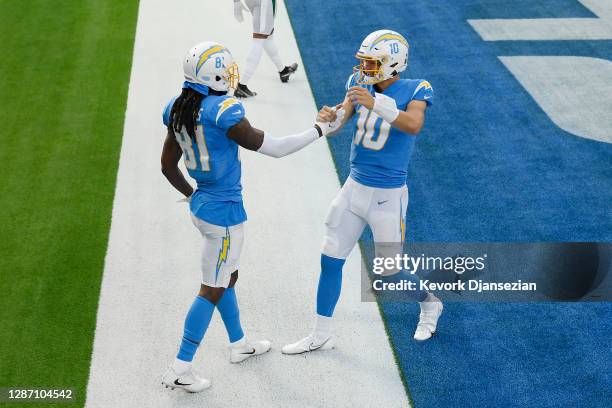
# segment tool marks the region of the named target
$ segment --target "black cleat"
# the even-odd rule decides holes
[[[285,83],[288,82],[290,75],[296,72],[298,67],[298,63],[293,63],[293,64],[289,66],[285,66],[283,70],[279,72],[281,82]]]
[[[252,97],[257,95],[257,93],[250,90],[247,86],[248,85],[240,84],[240,82],[234,92],[234,96],[239,98],[243,98]]]

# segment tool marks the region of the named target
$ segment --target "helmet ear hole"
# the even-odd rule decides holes
[[[215,75],[215,80],[217,81],[221,81],[222,78],[221,77],[217,75],[216,77]]]

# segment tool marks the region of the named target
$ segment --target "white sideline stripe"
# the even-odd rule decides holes
[[[181,85],[181,61],[184,51],[205,38],[225,43],[242,62],[250,45],[250,23],[239,25],[232,18],[232,2],[182,1],[180,11],[165,0],[141,0],[112,223],[102,285],[86,407],[337,407],[366,406],[407,407],[408,403],[376,303],[360,303],[360,258],[358,249],[351,254],[345,267],[343,292],[336,314],[337,349],[300,356],[283,356],[279,350],[282,345],[305,336],[312,325],[324,216],[339,187],[328,147],[322,139],[290,158],[276,160],[242,150],[246,207],[250,217],[237,289],[244,329],[251,338],[268,338],[273,341],[273,352],[238,365],[229,364],[225,328],[216,312],[194,366],[213,381],[213,388],[195,396],[162,388],[159,377],[174,358],[182,330],[183,319],[199,286],[199,234],[190,222],[186,204],[176,204],[178,196],[159,173],[159,156],[165,132],[160,120],[162,107]],[[300,62],[300,69],[289,84],[281,84],[274,68],[265,56],[250,86],[261,94],[245,104],[248,118],[256,125],[278,135],[300,131],[312,125],[316,110],[283,3],[279,2],[275,37],[285,62]],[[410,336],[413,328],[407,328],[406,336]]]
[[[612,0],[578,0],[599,18],[548,18],[526,19],[473,19],[467,20],[485,41],[521,40],[612,40]]]

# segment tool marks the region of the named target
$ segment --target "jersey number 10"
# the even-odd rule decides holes
[[[357,129],[354,139],[354,143],[357,145],[361,144],[366,148],[373,150],[381,150],[385,145],[389,136],[391,125],[378,116],[377,114],[361,106],[358,112],[359,116],[356,123]]]
[[[176,139],[184,153],[184,162],[187,169],[191,170],[210,171],[209,154],[206,144],[203,127],[202,125],[197,125],[195,131],[196,140],[194,142],[184,128],[176,135]],[[198,166],[198,159],[195,154],[193,147],[196,143],[199,154],[199,169]]]

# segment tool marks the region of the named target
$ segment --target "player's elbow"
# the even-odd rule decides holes
[[[422,128],[422,124],[418,125],[414,125],[410,126],[406,133],[408,133],[415,136],[419,134]]]
[[[403,132],[416,136],[421,130],[424,124],[424,117],[418,117],[406,115],[398,116],[398,118],[394,123],[393,121],[393,126],[397,128]]]
[[[415,136],[420,132],[424,124],[420,123],[405,123],[400,126],[397,127],[404,132]]]
[[[161,166],[161,171],[163,175],[167,178],[178,171],[178,167],[175,165],[170,164],[162,161]]]
[[[407,123],[407,132],[412,135],[418,135],[424,125],[424,116],[420,116],[411,121]]]

